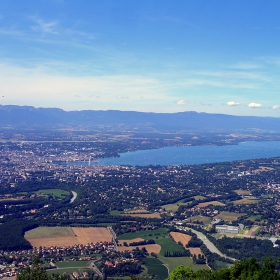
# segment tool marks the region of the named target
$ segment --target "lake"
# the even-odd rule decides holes
[[[130,165],[134,166],[139,165],[139,166],[154,165],[186,165],[210,163],[240,160],[254,159],[259,158],[268,158],[280,156],[280,141],[270,141],[258,142],[251,141],[249,142],[242,142],[237,145],[215,146],[194,146],[172,147],[167,147],[159,149],[146,150],[131,152],[121,153],[120,157],[99,159],[95,162],[91,161],[91,165]],[[68,165],[88,165],[88,162],[75,162],[73,163],[65,163]]]

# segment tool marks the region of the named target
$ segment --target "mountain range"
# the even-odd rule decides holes
[[[89,127],[94,126],[127,126],[137,128],[149,128],[167,131],[199,130],[203,131],[216,130],[226,131],[241,130],[259,130],[280,132],[280,118],[266,117],[242,116],[237,116],[222,114],[218,114],[200,113],[192,111],[173,113],[150,113],[130,111],[124,111],[110,110],[106,111],[96,110],[66,111],[56,108],[37,108],[29,106],[5,105],[0,105],[0,126],[28,127],[43,126],[85,126]]]

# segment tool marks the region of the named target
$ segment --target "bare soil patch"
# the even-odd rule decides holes
[[[99,227],[101,228],[81,228],[77,227],[79,228],[72,228],[72,229],[77,236],[80,242],[78,243],[81,244],[86,244],[91,242],[95,243],[105,241],[109,242],[112,241],[112,236],[109,231],[105,228]]]
[[[124,216],[138,217],[143,218],[152,218],[161,219],[161,216],[160,215],[156,213],[151,213],[153,214],[121,214]]]
[[[125,211],[125,214],[132,214],[145,213],[149,213],[149,211],[144,209],[136,209],[138,210],[133,210]]]
[[[149,253],[153,252],[157,254],[159,254],[161,249],[161,246],[157,244],[147,244],[149,245],[137,246],[119,246],[117,247],[117,251],[131,251],[137,248],[142,249],[144,246],[146,249]]]
[[[31,244],[34,247],[38,247],[43,246],[41,247],[62,246],[73,246],[77,244],[81,244],[94,243],[105,241],[112,241],[112,237],[109,231],[105,228],[70,228],[75,235],[57,236],[59,235],[54,236],[34,237],[27,237],[31,234],[26,233],[25,237]]]
[[[0,201],[1,202],[15,201],[19,201],[23,199],[11,198],[1,198]]]
[[[198,256],[199,254],[203,255],[203,254],[200,248],[196,248],[192,247],[191,248],[187,248],[190,252],[193,256],[194,255]]]
[[[232,203],[237,204],[254,204],[259,202],[260,201],[256,199],[252,199],[244,198],[243,199],[237,200]]]
[[[210,217],[202,216],[192,216],[194,217],[190,217],[186,220],[189,222],[195,222],[197,221],[205,223],[211,222],[211,218]]]
[[[199,203],[198,206],[202,208],[202,207],[206,207],[210,205],[215,205],[222,206],[226,205],[218,201],[210,201],[208,202]]]
[[[176,243],[181,242],[184,246],[188,244],[191,239],[191,236],[189,235],[177,232],[170,232],[171,237],[173,238]]]
[[[251,193],[251,192],[247,190],[237,189],[239,190],[234,190],[234,192],[240,195],[250,195]]]
[[[275,169],[271,167],[259,166],[259,168],[253,171],[256,173],[262,172],[275,170]]]
[[[256,235],[259,231],[260,227],[259,226],[255,226],[251,228],[247,233],[248,236],[255,237]]]

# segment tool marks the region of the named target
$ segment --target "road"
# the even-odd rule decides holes
[[[234,261],[237,261],[237,259],[235,259],[224,254],[220,252],[216,246],[202,233],[191,228],[187,227],[177,227],[178,229],[183,230],[189,230],[196,234],[198,238],[202,240],[202,241],[205,245],[212,253],[216,253],[222,257],[224,257],[230,259]]]
[[[101,272],[97,267],[95,264],[95,262],[99,261],[101,258],[97,259],[91,262],[91,267],[92,265],[93,271],[94,269],[101,278],[103,277],[103,276]]]
[[[73,191],[71,191],[71,192],[73,196],[70,201],[70,203],[73,203],[77,197],[77,193]]]

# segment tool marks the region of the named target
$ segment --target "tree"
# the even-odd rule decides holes
[[[189,267],[185,267],[181,265],[172,271],[168,278],[168,280],[181,280],[194,279],[195,275],[194,271]]]
[[[194,272],[190,267],[186,267],[180,266],[173,270],[167,280],[189,280],[193,279],[200,280],[221,280],[219,279],[227,280],[264,280],[280,280],[280,274],[275,271],[275,262],[269,258],[265,258],[261,263],[258,263],[254,257],[250,259],[245,259],[241,261],[237,262],[230,268],[222,268],[215,271],[205,270],[201,270]]]
[[[67,279],[66,276],[54,275],[51,276],[47,274],[46,270],[40,266],[39,262],[39,258],[36,256],[34,256],[33,259],[32,266],[30,266],[26,269],[21,272],[17,277],[16,280],[65,280]]]

